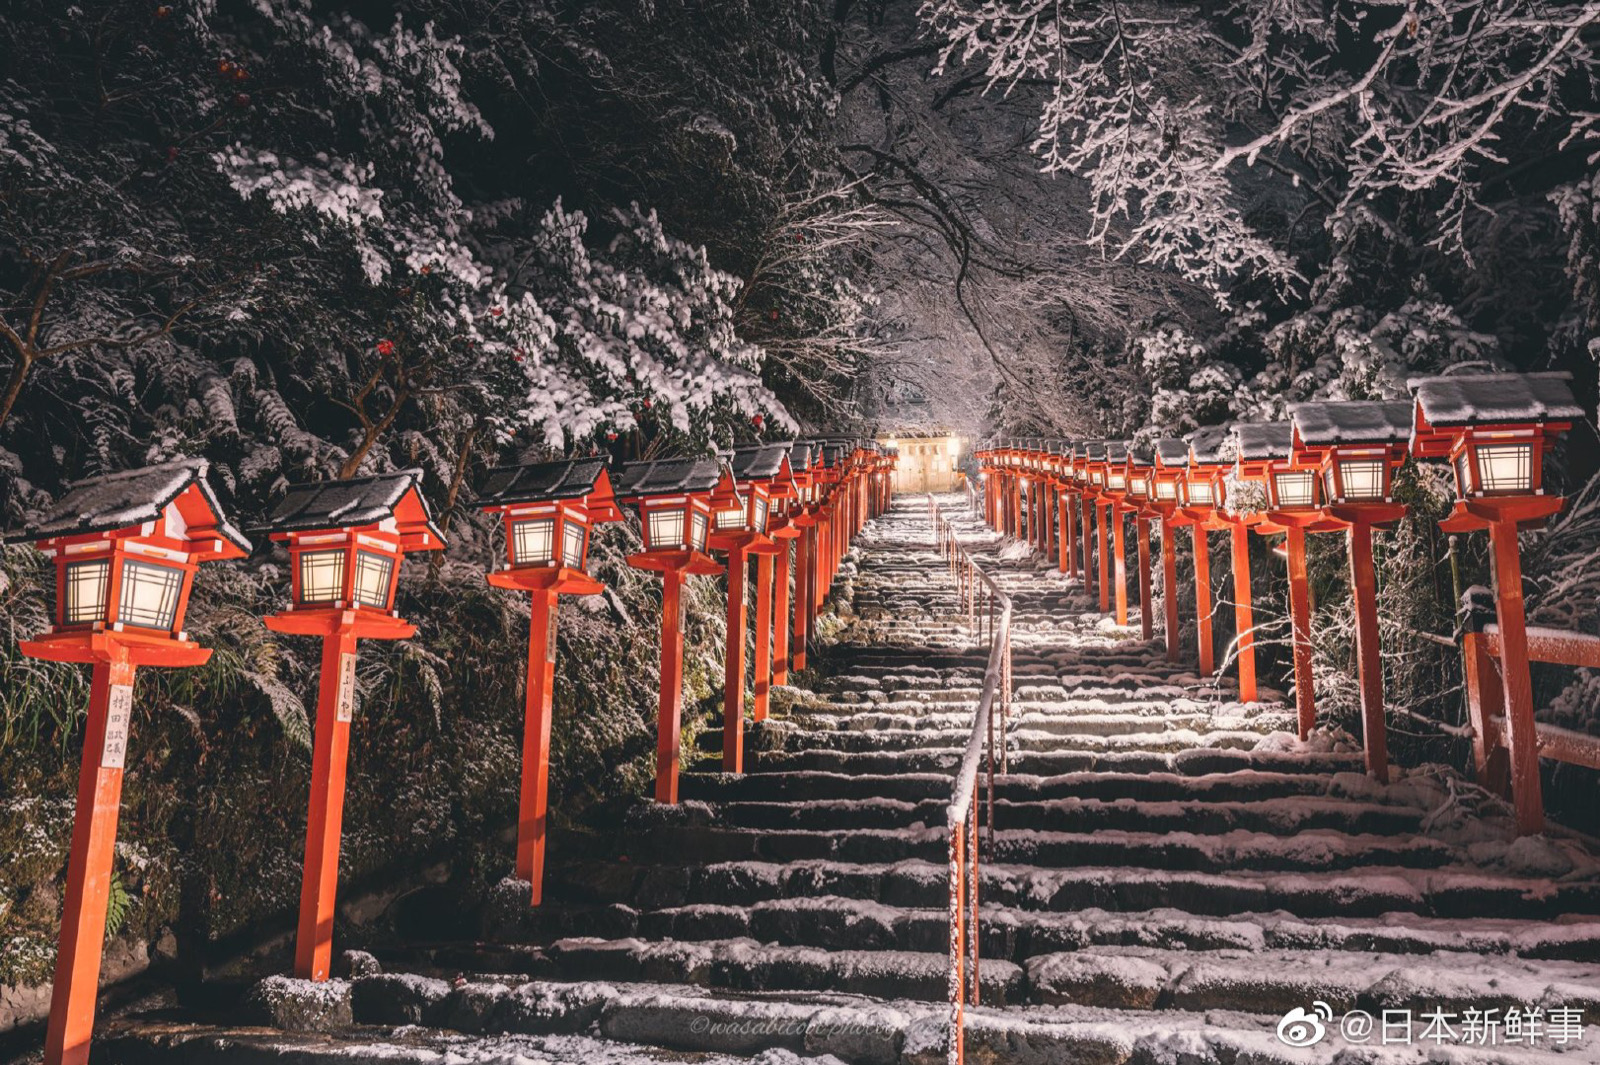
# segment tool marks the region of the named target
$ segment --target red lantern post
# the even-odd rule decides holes
[[[552,721],[557,612],[560,594],[592,595],[605,587],[587,573],[587,553],[594,524],[622,520],[602,458],[581,459],[495,468],[489,472],[479,505],[483,511],[500,515],[505,538],[506,563],[486,576],[492,586],[529,592],[531,600],[515,873],[531,885],[530,905],[541,905],[546,835],[549,753]]]
[[[812,444],[808,441],[796,441],[789,453],[790,466],[794,481],[794,496],[783,501],[783,523],[777,533],[780,543],[779,570],[775,578],[774,601],[774,664],[772,682],[775,686],[787,684],[792,652],[789,632],[790,628],[789,602],[790,598],[791,544],[797,567],[804,555],[807,528],[801,521],[805,518],[806,498],[810,493]],[[796,567],[795,574],[796,599],[803,580]]]
[[[394,612],[394,596],[403,557],[410,552],[442,549],[444,542],[419,491],[420,471],[410,470],[380,476],[292,487],[261,529],[275,541],[286,543],[290,556],[292,608],[263,620],[272,632],[322,637],[323,647],[313,743],[312,772],[294,970],[300,979],[323,981],[329,977],[349,734],[356,701],[355,670],[359,639],[404,639],[417,631]]]
[[[1127,457],[1128,448],[1126,441],[1106,441],[1103,445],[1105,452],[1105,483],[1100,497],[1105,501],[1106,518],[1111,524],[1114,555],[1113,587],[1116,625],[1125,627],[1128,623],[1128,611],[1125,516],[1129,509],[1126,499],[1128,486]]]
[[[32,542],[56,564],[56,607],[53,626],[19,646],[23,654],[40,660],[91,664],[91,682],[44,1059],[47,1065],[78,1065],[89,1059],[124,769],[128,750],[135,672],[140,666],[185,667],[205,663],[213,652],[192,642],[182,628],[193,577],[200,562],[246,557],[251,544],[227,521],[206,480],[207,464],[203,460],[177,462],[77,481],[41,518],[3,537],[6,543]]]
[[[684,607],[681,594],[687,576],[718,574],[723,568],[706,553],[710,524],[710,494],[717,486],[723,469],[718,461],[710,458],[670,458],[627,463],[618,473],[617,496],[624,502],[638,505],[646,549],[626,559],[631,567],[662,574],[663,592],[655,801],[672,805],[677,802],[683,701],[683,647]]]
[[[1188,444],[1176,438],[1165,438],[1155,441],[1152,478],[1151,507],[1159,518],[1162,553],[1166,652],[1168,661],[1177,662],[1180,658],[1179,640],[1180,618],[1177,596],[1176,529],[1195,523],[1180,510],[1186,499],[1186,477],[1188,465]]]
[[[1513,797],[1519,831],[1528,835],[1543,831],[1544,819],[1518,536],[1520,529],[1536,528],[1563,507],[1563,497],[1546,495],[1543,485],[1544,456],[1556,438],[1585,414],[1572,393],[1569,373],[1503,374],[1433,378],[1410,382],[1416,399],[1411,450],[1420,457],[1448,457],[1456,475],[1457,501],[1453,512],[1440,527],[1451,533],[1487,530],[1493,554],[1497,619]]]
[[[1198,664],[1201,674],[1209,676],[1215,674],[1215,658],[1209,561],[1209,531],[1229,529],[1229,524],[1217,515],[1221,493],[1220,483],[1226,464],[1227,429],[1222,427],[1209,427],[1194,431],[1186,438],[1189,448],[1189,465],[1185,482],[1186,504],[1180,511],[1192,524],[1196,603]]]
[[[1409,403],[1331,402],[1292,405],[1291,414],[1295,431],[1293,463],[1297,470],[1310,468],[1321,474],[1313,490],[1320,493],[1322,520],[1305,524],[1309,532],[1346,531],[1357,639],[1357,659],[1367,769],[1379,781],[1387,780],[1388,766],[1383,680],[1372,548],[1374,529],[1386,528],[1405,513],[1405,507],[1392,501],[1392,473],[1406,459],[1410,422]],[[1300,499],[1305,497],[1304,474],[1283,473],[1274,477]],[[1297,565],[1295,555],[1301,546],[1290,540],[1291,593],[1299,568],[1303,582],[1303,560]],[[1301,702],[1301,732],[1310,728],[1308,702]],[[1297,656],[1305,657],[1308,686],[1310,647],[1297,645]]]
[[[1154,476],[1153,453],[1129,445],[1126,467],[1127,478],[1126,505],[1134,519],[1138,554],[1138,580],[1142,639],[1149,640],[1153,638],[1154,612],[1152,608],[1152,565],[1150,541],[1150,520],[1161,515],[1154,505],[1153,494]]]

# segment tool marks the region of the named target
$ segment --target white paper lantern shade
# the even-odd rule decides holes
[[[1161,501],[1176,501],[1178,497],[1178,483],[1169,479],[1157,480],[1155,492],[1156,498]]]
[[[347,551],[342,549],[323,551],[304,551],[299,554],[299,602],[305,605],[331,603],[344,600],[345,572]]]
[[[716,527],[719,532],[743,530],[747,521],[744,509],[737,505],[716,511]]]
[[[105,620],[109,603],[110,559],[68,563],[65,568],[62,620],[64,624],[91,624]]]
[[[756,495],[753,500],[753,506],[752,529],[757,532],[764,533],[767,525],[769,510],[769,504],[767,499],[760,495]]]
[[[1340,498],[1351,501],[1374,501],[1383,499],[1385,495],[1385,483],[1386,463],[1381,460],[1341,460],[1338,464],[1338,473],[1341,489]]]
[[[123,562],[117,620],[123,624],[155,629],[171,630],[174,625],[179,598],[184,582],[184,571],[177,568],[129,559]]]
[[[1112,472],[1108,474],[1108,489],[1115,491],[1125,489],[1127,481],[1126,474],[1118,472]]]
[[[1315,475],[1308,471],[1294,471],[1273,474],[1273,484],[1277,506],[1286,509],[1311,507],[1315,505]]]
[[[515,565],[538,565],[552,563],[555,558],[555,518],[537,518],[532,520],[514,521],[512,525],[513,545],[513,557]]]
[[[694,550],[701,551],[705,550],[710,523],[708,514],[697,510],[692,515],[692,546]]]
[[[356,603],[381,609],[389,609],[394,572],[394,560],[390,557],[365,551],[358,551],[356,556],[355,577],[353,589],[353,598]]]
[[[583,569],[586,561],[586,545],[588,530],[583,523],[569,519],[563,522],[563,565],[570,569]]]
[[[1214,496],[1211,482],[1207,479],[1196,479],[1189,482],[1188,494],[1190,503],[1200,506],[1208,506],[1213,504]]]
[[[1473,447],[1480,491],[1484,493],[1530,493],[1533,489],[1533,448],[1531,444],[1478,444]]]
[[[665,508],[649,510],[647,528],[649,549],[660,550],[682,549],[685,542],[685,506],[671,506]]]

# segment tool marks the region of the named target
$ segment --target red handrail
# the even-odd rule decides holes
[[[948,563],[971,627],[975,623],[980,640],[986,619],[990,649],[975,716],[946,813],[949,842],[950,901],[949,978],[950,1019],[947,1058],[950,1065],[961,1065],[964,1059],[964,1008],[969,997],[972,1005],[979,1004],[979,893],[978,776],[987,751],[987,827],[991,851],[994,831],[995,708],[998,701],[1002,719],[1001,772],[1005,771],[1004,729],[1011,699],[1011,646],[1012,602],[996,582],[979,568],[930,494],[928,499],[936,546]],[[979,584],[985,587],[987,602],[983,613],[977,610]]]

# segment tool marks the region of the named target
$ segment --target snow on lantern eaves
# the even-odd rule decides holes
[[[408,549],[426,549],[443,544],[443,537],[433,521],[430,508],[419,489],[422,474],[420,470],[410,469],[366,478],[299,485],[291,488],[261,527],[261,531],[281,533],[331,528],[354,528],[395,520],[401,535],[416,544],[407,544]]]
[[[605,469],[605,461],[597,457],[515,466],[497,467],[489,471],[481,495],[482,503],[509,504],[577,499],[585,498],[591,494]]]
[[[253,550],[249,539],[223,517],[223,510],[206,479],[209,462],[195,458],[74,481],[62,497],[35,518],[0,538],[0,542],[11,543],[43,540],[66,536],[109,532],[162,520],[167,508],[192,488],[211,518],[203,521],[199,508],[183,516],[188,523],[187,538],[195,543],[210,539],[225,540],[234,550],[222,549],[216,557],[241,557]]]
[[[769,444],[738,445],[731,451],[730,464],[735,478],[740,482],[755,480],[767,481],[778,477],[783,470],[784,462],[793,447],[789,441]]]
[[[624,465],[618,475],[616,491],[618,498],[627,501],[675,493],[708,493],[716,488],[723,466],[717,459],[709,457],[680,457],[635,462]]]
[[[1290,421],[1261,423],[1236,423],[1233,427],[1235,454],[1239,460],[1252,463],[1290,459],[1292,451],[1293,426]]]
[[[1159,438],[1153,442],[1154,453],[1160,466],[1165,467],[1182,467],[1187,465],[1189,453],[1189,446],[1187,442],[1178,438]]]
[[[1408,402],[1368,401],[1332,401],[1290,404],[1288,410],[1298,442],[1308,447],[1327,447],[1346,445],[1403,443],[1409,439],[1412,426],[1413,406]]]
[[[1570,388],[1571,374],[1564,372],[1470,375],[1413,379],[1407,383],[1416,396],[1416,413],[1434,427],[1504,423],[1561,422],[1581,419],[1584,415]]]

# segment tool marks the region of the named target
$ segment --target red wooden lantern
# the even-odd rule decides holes
[[[193,577],[200,562],[242,558],[250,552],[250,542],[228,523],[206,480],[207,462],[193,459],[77,481],[38,519],[4,536],[5,543],[32,542],[56,564],[56,623],[39,636],[19,644],[24,655],[42,660],[91,664],[92,676],[45,1050],[48,1065],[87,1062],[92,1034],[124,767],[128,750],[135,671],[142,666],[177,667],[203,664],[213,652],[192,642],[182,628]]]
[[[1097,539],[1092,526],[1098,525],[1097,543],[1093,552],[1098,558],[1099,609],[1103,613],[1109,613],[1111,608],[1111,569],[1110,534],[1107,515],[1112,503],[1106,492],[1108,464],[1105,441],[1084,441],[1075,451],[1075,468],[1083,470],[1083,486],[1084,526],[1083,533],[1085,570],[1089,569],[1091,549],[1089,545]]]
[[[360,638],[401,639],[415,634],[415,627],[400,619],[392,607],[401,563],[408,552],[440,549],[445,545],[418,487],[420,471],[410,470],[380,476],[295,486],[284,496],[260,531],[289,547],[293,607],[263,620],[273,632],[322,636],[323,648],[314,735],[312,774],[294,972],[300,978],[323,982],[329,976],[349,733],[356,701],[355,668]]]
[[[713,458],[672,458],[627,463],[618,474],[616,493],[621,501],[638,505],[644,532],[645,550],[627,558],[630,567],[662,573],[663,582],[662,631],[655,800],[665,803],[677,803],[683,690],[683,615],[682,586],[687,575],[715,575],[723,568],[705,553],[711,524],[710,494],[717,488],[724,467]]]
[[[1519,830],[1526,834],[1542,832],[1544,819],[1517,530],[1536,527],[1562,508],[1564,498],[1546,494],[1543,481],[1544,456],[1556,438],[1584,413],[1572,394],[1569,373],[1505,374],[1431,378],[1410,382],[1416,398],[1411,449],[1416,456],[1449,458],[1457,480],[1457,501],[1452,515],[1440,526],[1448,532],[1488,531],[1494,558],[1498,640],[1500,647],[1513,795]]]
[[[1189,446],[1189,459],[1185,482],[1185,505],[1180,511],[1192,522],[1195,575],[1198,655],[1200,672],[1207,676],[1215,673],[1215,661],[1209,562],[1209,531],[1232,528],[1220,515],[1221,483],[1230,464],[1231,447],[1227,426],[1212,426],[1195,430],[1185,438]],[[1241,668],[1241,696],[1243,687],[1243,668]]]
[[[1186,501],[1186,482],[1189,448],[1185,441],[1174,438],[1161,438],[1154,442],[1150,508],[1159,516],[1163,571],[1165,634],[1168,661],[1179,661],[1179,634],[1180,622],[1177,596],[1176,529],[1195,523],[1180,510]]]
[[[1161,515],[1154,505],[1154,454],[1141,447],[1129,445],[1126,462],[1127,488],[1125,496],[1125,506],[1134,519],[1138,557],[1138,581],[1139,585],[1142,639],[1150,640],[1153,636],[1152,581],[1152,566],[1150,542],[1150,520]]]
[[[1129,479],[1127,466],[1128,446],[1126,441],[1105,441],[1102,445],[1104,449],[1104,485],[1100,493],[1104,514],[1103,520],[1111,526],[1112,554],[1112,584],[1115,623],[1120,626],[1128,625],[1128,611],[1125,516],[1130,510],[1127,500]]]
[[[786,657],[788,592],[790,543],[801,535],[802,529],[793,522],[790,509],[798,504],[799,491],[792,458],[799,444],[787,442],[736,448],[732,461],[737,476],[741,469],[746,483],[759,484],[767,496],[768,508],[762,528],[772,543],[772,548],[755,552],[757,567],[755,646],[752,717],[757,722],[768,717],[771,685],[787,681]],[[779,679],[779,662],[783,662],[783,678]],[[774,572],[780,559],[781,575]]]
[[[621,520],[603,458],[586,458],[494,468],[489,471],[479,503],[480,510],[500,515],[505,540],[506,562],[486,577],[496,587],[526,591],[531,598],[515,874],[530,884],[530,905],[542,903],[542,877],[545,857],[549,753],[553,712],[554,666],[559,595],[601,593],[604,585],[587,574],[587,554],[594,524]]]
[[[1053,441],[1050,453],[1050,473],[1054,487],[1056,500],[1056,528],[1057,532],[1056,553],[1059,572],[1070,576],[1075,573],[1076,548],[1076,537],[1071,515],[1072,502],[1077,490],[1071,474],[1073,445],[1071,441],[1058,439]]]
[[[739,448],[726,456],[729,461],[712,496],[713,530],[710,538],[712,547],[727,552],[727,608],[723,734],[723,771],[733,773],[743,772],[743,725],[746,634],[748,627],[748,605],[745,587],[748,560],[752,554],[764,559],[767,580],[766,601],[770,611],[771,558],[778,548],[767,534],[771,507],[771,484],[787,465],[788,443]]]
[[[1289,456],[1292,428],[1288,422],[1238,423],[1232,428],[1235,460],[1231,473],[1221,478],[1219,483],[1221,508],[1217,512],[1227,523],[1231,537],[1240,697],[1242,702],[1256,702],[1258,692],[1254,646],[1252,589],[1250,580],[1249,531],[1265,522],[1273,490],[1268,467]]]
[[[1292,598],[1295,611],[1297,697],[1302,738],[1313,724],[1314,705],[1297,695],[1301,684],[1310,689],[1310,641],[1298,642],[1301,629],[1309,630],[1309,594],[1305,587],[1302,532],[1346,531],[1357,639],[1357,658],[1367,769],[1376,779],[1387,780],[1387,751],[1382,668],[1372,550],[1373,529],[1384,528],[1403,515],[1404,507],[1393,503],[1390,488],[1394,471],[1405,461],[1410,430],[1410,403],[1347,401],[1290,405],[1294,435],[1291,468],[1296,479],[1292,495],[1279,492],[1274,522],[1286,528]],[[1304,476],[1317,473],[1310,490],[1321,509],[1305,505]]]
[[[813,460],[820,460],[819,447],[813,440],[796,441],[790,452],[790,461],[795,480],[796,498],[786,505],[786,518],[795,531],[792,631],[785,640],[787,580],[779,580],[776,595],[775,611],[777,615],[779,658],[774,674],[774,683],[787,683],[789,669],[805,669],[808,626],[810,616],[809,593],[813,580],[811,576],[815,552],[816,500],[818,492]]]

